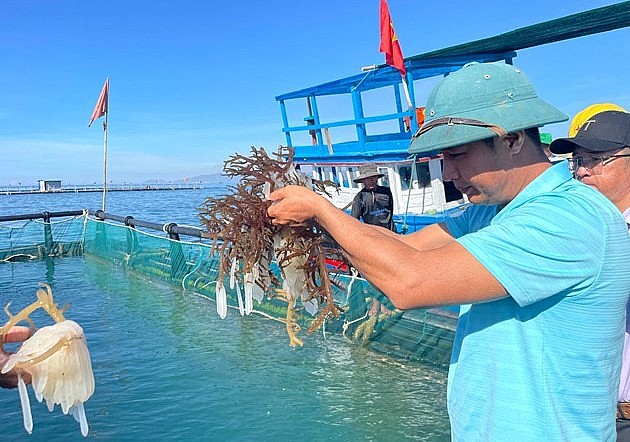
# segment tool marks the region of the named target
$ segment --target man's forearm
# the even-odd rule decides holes
[[[359,221],[333,207],[329,206],[324,208],[317,216],[317,220],[328,233],[333,236],[355,268],[367,279],[386,294],[396,304],[395,293],[392,289],[397,284],[396,280],[405,276],[399,273],[401,269],[398,259],[402,256],[408,256],[416,250],[402,240],[403,236],[397,234],[387,229],[366,224]]]

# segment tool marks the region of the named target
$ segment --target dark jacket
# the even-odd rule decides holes
[[[359,191],[354,198],[351,211],[351,215],[356,218],[361,220],[366,223],[387,228],[395,232],[396,228],[393,219],[393,199],[391,191],[388,187],[378,186],[372,190],[364,188]]]

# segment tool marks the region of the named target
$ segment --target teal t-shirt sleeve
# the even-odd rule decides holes
[[[490,224],[491,220],[498,212],[498,207],[496,206],[472,205],[463,212],[455,216],[450,217],[445,220],[444,223],[453,237],[458,238],[462,236],[476,231]]]
[[[527,203],[515,211],[500,212],[488,227],[462,237],[457,240],[498,279],[512,298],[522,307],[554,295],[568,292],[579,293],[590,286],[598,276],[605,247],[601,242],[602,230],[606,228],[600,214],[591,209],[587,203],[574,199],[567,199],[557,195],[545,195]],[[593,233],[583,231],[577,236],[571,231],[577,217],[581,218],[581,226],[588,224]],[[568,211],[567,205],[574,205]]]

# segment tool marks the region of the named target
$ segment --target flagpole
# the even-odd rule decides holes
[[[104,136],[104,160],[103,169],[103,185],[102,206],[102,211],[105,212],[106,210],[106,204],[107,182],[107,157],[108,125],[108,110],[105,114],[105,121],[103,122]]]
[[[104,136],[103,175],[103,186],[102,209],[105,213],[106,205],[107,179],[107,154],[108,132],[108,117],[109,113],[108,109],[109,85],[109,78],[106,78],[106,80],[101,91],[101,93],[94,109],[88,125],[89,128],[94,121],[105,115],[105,120],[103,123]]]

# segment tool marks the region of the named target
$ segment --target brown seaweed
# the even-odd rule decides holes
[[[209,197],[199,208],[200,218],[207,231],[206,236],[213,240],[213,251],[219,256],[220,264],[217,288],[217,298],[224,277],[229,274],[232,284],[235,278],[245,281],[247,294],[247,281],[255,283],[259,290],[268,296],[280,297],[288,302],[286,322],[291,346],[303,344],[294,334],[299,329],[294,314],[296,300],[315,308],[318,314],[306,334],[316,331],[328,316],[338,317],[341,309],[334,304],[332,282],[327,269],[323,243],[326,234],[319,225],[312,222],[302,226],[275,226],[266,212],[271,203],[266,198],[271,191],[289,185],[300,185],[312,188],[320,193],[325,193],[326,186],[336,186],[331,182],[314,180],[298,171],[293,162],[293,149],[281,146],[270,157],[264,148],[252,147],[250,157],[236,154],[225,161],[224,172],[229,177],[238,179],[238,185],[229,187],[230,193],[219,198]],[[274,259],[279,265],[281,279],[274,273],[270,264]]]

